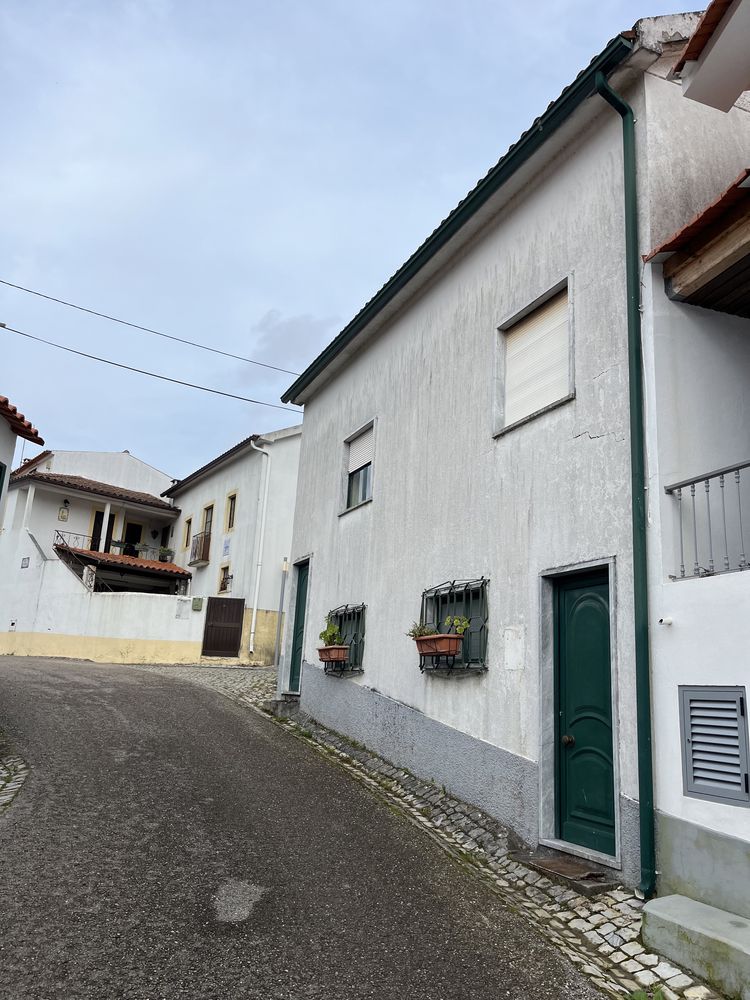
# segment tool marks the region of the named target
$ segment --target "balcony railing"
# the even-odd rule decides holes
[[[192,537],[189,565],[193,566],[206,565],[209,561],[211,536],[211,532],[201,532]]]
[[[666,487],[666,492],[676,503],[679,526],[679,548],[680,564],[674,578],[699,577],[749,569],[745,536],[750,508],[750,461],[711,472],[693,479],[685,480]]]
[[[146,543],[134,543],[117,540],[113,540],[105,544],[104,551],[132,556],[151,561],[172,562],[174,557],[174,550],[156,545],[150,545]],[[54,537],[54,544],[64,546],[68,548],[99,552],[100,536],[55,530]]]

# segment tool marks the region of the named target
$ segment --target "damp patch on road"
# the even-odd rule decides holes
[[[264,887],[258,886],[246,881],[230,879],[220,885],[212,898],[213,907],[218,921],[225,923],[239,923],[247,919],[255,906],[267,891]]]

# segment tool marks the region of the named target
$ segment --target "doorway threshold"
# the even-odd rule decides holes
[[[584,896],[589,897],[617,888],[622,882],[615,877],[612,869],[586,859],[543,847],[531,852],[514,851],[509,855],[512,860],[536,870],[551,879],[567,886]]]

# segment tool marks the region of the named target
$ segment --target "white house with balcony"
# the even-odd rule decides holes
[[[179,505],[181,512],[172,537],[176,563],[192,573],[192,592],[206,597],[207,605],[202,654],[208,656],[238,657],[243,662],[270,664],[276,660],[280,626],[279,610],[282,588],[286,579],[286,560],[290,550],[302,426],[294,426],[260,435],[252,435],[164,491],[164,497]]]
[[[750,161],[750,116],[739,106],[723,114],[684,99],[672,72],[700,17],[687,14],[644,19],[609,43],[283,395],[305,406],[287,633],[278,694],[299,697],[301,710],[498,817],[530,847],[573,855],[648,894],[676,892],[682,864],[689,863],[694,894],[747,917],[750,888],[736,873],[750,870],[750,820],[743,708],[749,681],[741,610],[750,581],[736,538],[747,459],[750,339],[746,314],[727,315],[673,301],[642,258],[726,189]],[[698,794],[680,723],[707,701],[733,720],[732,796]],[[706,514],[698,510],[699,572],[681,577],[680,542],[689,550],[689,481],[711,480],[714,569],[707,577]],[[740,472],[740,495],[725,496],[731,572],[718,573],[722,467],[725,487]],[[321,661],[318,635],[327,619],[338,625],[348,657],[335,665]],[[407,632],[412,624],[455,635],[457,617],[463,635],[442,653],[442,637],[421,651]]]
[[[30,421],[4,396],[0,396],[0,530],[2,525],[8,486],[9,476],[18,437],[35,444],[43,445],[44,441]]]

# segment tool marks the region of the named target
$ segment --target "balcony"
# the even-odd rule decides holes
[[[132,543],[113,539],[104,544],[104,552],[131,556],[150,561],[172,562],[174,555],[174,549],[158,545],[150,545],[146,543]],[[65,548],[98,552],[101,540],[101,535],[92,536],[79,533],[55,530],[53,544]]]
[[[187,565],[198,567],[207,565],[210,558],[210,552],[211,532],[204,531],[193,536],[191,544],[190,558]]]
[[[744,536],[750,511],[750,461],[721,469],[667,486],[664,491],[674,499],[678,523],[680,564],[671,579],[679,579],[711,576],[750,569]]]

